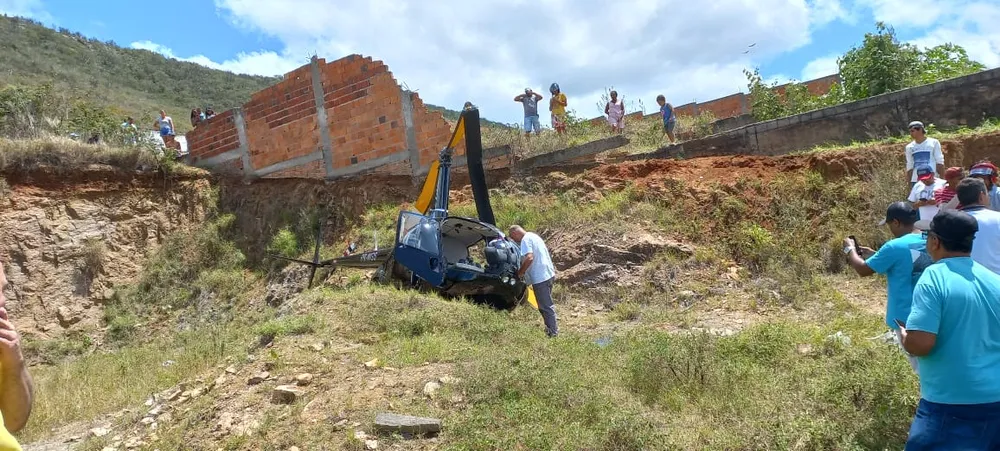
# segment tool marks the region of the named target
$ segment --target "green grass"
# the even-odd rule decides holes
[[[159,170],[171,174],[193,176],[205,174],[203,170],[182,165],[172,160],[169,156],[161,157],[143,148],[125,148],[102,145],[91,145],[66,138],[52,137],[13,140],[0,137],[0,173],[9,174],[23,174],[45,168],[58,174],[66,174],[78,172],[90,165],[108,165],[122,171],[132,172],[141,166],[149,170]]]

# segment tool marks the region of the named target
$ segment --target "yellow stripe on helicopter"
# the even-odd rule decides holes
[[[439,164],[439,160],[435,159],[428,171],[427,177],[415,204],[416,210],[422,214],[426,215],[433,201],[438,179]],[[446,149],[454,149],[461,141],[465,137],[464,116],[460,116],[459,120],[447,145]]]

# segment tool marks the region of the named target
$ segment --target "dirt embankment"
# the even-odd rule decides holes
[[[204,195],[208,192],[209,180],[201,176],[168,179],[160,175],[127,173],[107,166],[93,166],[81,171],[67,174],[43,170],[25,174],[4,174],[9,188],[0,199],[0,251],[10,283],[7,293],[9,310],[24,334],[38,338],[58,336],[68,331],[89,329],[99,326],[103,305],[111,298],[115,284],[129,281],[139,272],[145,253],[159,244],[165,236],[179,229],[200,223],[205,211]]]

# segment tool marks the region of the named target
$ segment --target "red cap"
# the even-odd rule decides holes
[[[946,170],[944,176],[945,179],[948,180],[956,178],[959,178],[963,176],[963,169],[960,167],[951,167]]]

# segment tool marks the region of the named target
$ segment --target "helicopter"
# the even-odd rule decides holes
[[[320,261],[321,230],[317,225],[315,250],[311,261],[270,254],[271,257],[311,266],[308,285],[311,289],[316,270],[322,267],[335,269],[339,267],[375,269],[373,280],[380,283],[395,283],[423,290],[436,292],[447,298],[465,298],[503,310],[511,310],[527,298],[531,302],[530,289],[517,274],[521,263],[520,246],[498,229],[489,198],[484,169],[479,110],[475,107],[467,105],[462,112],[449,141],[431,165],[413,209],[400,211],[396,224],[394,246],[379,249],[376,241],[375,249],[356,253],[354,244],[350,245],[344,256]],[[454,150],[464,137],[466,148],[466,159],[478,218],[449,216],[449,192]],[[474,253],[481,253],[479,262]]]

